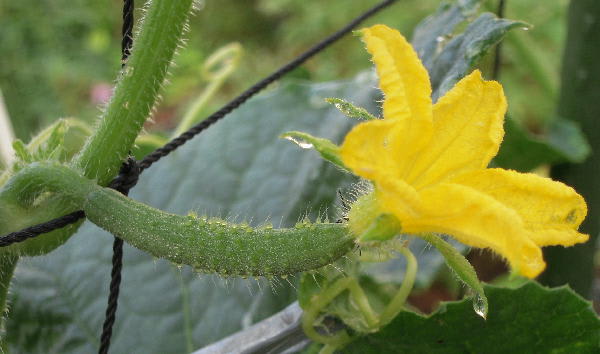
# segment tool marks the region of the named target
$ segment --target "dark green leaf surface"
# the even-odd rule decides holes
[[[600,349],[600,321],[594,312],[590,304],[566,287],[551,289],[545,288],[533,281],[517,289],[510,289],[487,286],[485,290],[490,302],[490,312],[486,321],[474,313],[469,299],[457,302],[446,303],[433,315],[425,317],[409,312],[403,312],[389,325],[379,332],[359,339],[344,349],[344,353],[545,353],[597,353]]]
[[[490,13],[484,13],[468,24],[463,33],[454,34],[456,27],[473,15],[477,8],[478,1],[459,1],[457,5],[442,4],[436,13],[424,20],[415,30],[412,42],[416,50],[429,72],[433,91],[432,97],[435,101],[451,88],[463,77],[472,70],[492,47],[501,40],[508,31],[514,28],[526,26],[523,22],[501,19]]]
[[[498,154],[493,161],[496,166],[523,171],[529,171],[543,164],[553,164],[567,162],[580,162],[586,158],[590,151],[589,146],[578,126],[574,123],[557,117],[551,122],[546,137],[535,137],[526,131],[513,119],[507,117],[505,124],[505,137]]]
[[[415,28],[412,43],[430,74],[434,101],[442,96],[459,80],[471,71],[494,45],[500,41],[509,30],[527,25],[521,22],[498,18],[491,13],[484,13],[471,22],[462,33],[456,33],[457,28],[463,23],[474,17],[481,1],[475,0],[456,1],[456,4],[446,3],[442,4],[435,13],[425,19]],[[522,171],[529,171],[543,164],[552,164],[566,162],[581,162],[589,155],[589,147],[579,128],[571,122],[558,118],[552,120],[545,137],[533,137],[514,120],[507,118],[505,125],[505,138],[498,155],[493,161],[497,166]]]
[[[424,64],[429,68],[433,66],[436,57],[443,47],[444,39],[452,35],[456,27],[470,16],[472,16],[477,8],[478,0],[464,2],[467,4],[452,4],[449,2],[441,4],[434,14],[429,16],[419,23],[415,29],[412,40],[412,44]]]

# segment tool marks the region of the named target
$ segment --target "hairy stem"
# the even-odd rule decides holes
[[[416,258],[408,248],[409,247],[400,247],[396,249],[406,258],[407,263],[407,267],[405,272],[405,276],[402,282],[401,287],[382,313],[380,317],[379,325],[382,327],[386,325],[394,319],[401,311],[413,287],[416,277],[417,269],[418,267]]]
[[[11,280],[15,268],[19,257],[14,255],[3,255],[0,259],[0,332],[0,351],[4,353],[7,350],[4,338],[5,332],[6,334],[5,322],[7,311],[7,298]]]
[[[131,149],[135,140],[158,98],[158,94],[183,33],[192,7],[193,0],[155,0],[150,2],[147,12],[127,63],[121,73],[121,77],[111,100],[102,116],[97,129],[87,142],[82,151],[74,160],[74,166],[83,171],[85,176],[97,180],[100,185],[106,185],[118,172],[120,165]]]

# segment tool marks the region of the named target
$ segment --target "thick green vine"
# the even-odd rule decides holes
[[[193,0],[178,0],[176,1],[154,1],[150,3],[141,28],[135,40],[131,55],[121,73],[121,77],[111,100],[103,114],[97,129],[87,142],[80,154],[73,160],[73,165],[83,171],[86,177],[96,179],[100,185],[107,185],[117,173],[122,162],[127,156],[144,123],[148,117],[158,98],[158,94],[186,26],[187,20],[192,8]]]

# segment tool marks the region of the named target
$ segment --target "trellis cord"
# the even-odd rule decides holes
[[[22,242],[28,239],[59,229],[76,222],[85,216],[83,211],[79,210],[61,217],[49,221],[41,224],[31,226],[16,232],[10,233],[0,239],[0,247],[5,247],[15,243]]]
[[[372,8],[349,23],[346,27],[327,38],[292,61],[285,65],[269,76],[259,82],[224,106],[219,110],[200,123],[190,129],[171,141],[163,147],[156,150],[144,158],[140,164],[140,172],[146,169],[161,158],[165,156],[225,116],[271,83],[275,81],[285,74],[299,66],[305,61],[330,45],[363,21],[377,12],[397,1],[398,0],[386,0]],[[0,247],[5,247],[15,243],[24,241],[28,239],[63,227],[76,222],[85,216],[82,211],[74,213],[57,218],[44,223],[39,224],[10,233],[0,238]]]
[[[109,287],[109,294],[102,331],[99,350],[99,354],[107,354],[109,349],[112,335],[112,329],[115,322],[120,290],[121,276],[123,253],[123,240],[115,236],[113,243],[113,251],[112,262],[111,279]],[[139,166],[134,158],[130,157],[123,165],[117,178],[111,183],[111,187],[125,195],[128,195],[129,190],[136,184],[139,178],[140,171]],[[133,0],[125,0],[125,2],[130,2],[133,7]]]
[[[123,12],[122,17],[123,22],[122,29],[122,39],[121,43],[122,61],[122,65],[124,67],[131,52],[133,41],[134,7],[134,0],[124,0]]]
[[[115,322],[120,290],[121,277],[123,253],[123,240],[114,235],[111,277],[108,301],[100,341],[99,354],[107,354],[109,349],[112,335],[112,330]],[[133,41],[134,5],[134,0],[124,0],[122,20],[123,20],[121,49],[122,53],[121,62],[121,66],[125,67],[130,54]],[[128,195],[129,190],[136,184],[139,178],[139,171],[136,160],[130,157],[122,166],[119,175],[123,177],[121,181],[117,178],[110,185],[123,194]]]
[[[107,354],[109,348],[112,335],[112,330],[116,317],[116,312],[118,305],[118,299],[120,291],[121,276],[123,252],[123,240],[115,236],[113,243],[113,252],[112,261],[111,280],[109,290],[109,295],[107,307],[105,315],[105,320],[103,324],[99,352],[101,354]]]

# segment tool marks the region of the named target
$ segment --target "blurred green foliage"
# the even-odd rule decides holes
[[[76,116],[89,118],[96,115],[94,104],[90,104],[88,92],[94,84],[102,81],[111,82],[115,76],[118,69],[120,46],[118,38],[121,29],[117,26],[120,16],[120,10],[116,0],[114,6],[101,2],[91,2],[83,0],[66,0],[40,1],[28,0],[24,1],[0,1],[0,50],[2,57],[0,64],[0,84],[17,137],[29,142],[31,135],[59,117]]]
[[[89,121],[98,115],[99,100],[110,92],[109,88],[119,69],[121,0],[94,2],[79,0],[58,0],[48,1],[22,0],[0,2],[0,51],[3,55],[0,67],[0,85],[18,137],[28,142],[30,136],[57,118],[73,116]],[[317,1],[269,0],[205,0],[200,2],[201,10],[192,18],[187,46],[181,50],[162,104],[154,118],[160,129],[173,128],[173,118],[179,119],[207,83],[202,74],[202,62],[215,50],[231,42],[240,42],[245,52],[238,69],[220,90],[204,113],[208,113],[231,97],[324,37],[379,0],[352,1],[342,0]],[[564,16],[567,0],[548,2],[508,1],[507,17],[532,23],[531,31],[516,31],[508,36],[503,63],[502,81],[509,99],[511,116],[534,132],[543,133],[545,123],[552,118],[562,41],[564,37]],[[367,54],[354,38],[346,38],[311,61],[293,75],[317,81],[324,81],[353,76],[356,72],[371,67]],[[417,22],[435,10],[441,0],[400,0],[394,6],[373,18],[369,23],[385,23],[400,30],[409,37]],[[494,10],[498,1],[488,0],[485,4],[488,11]],[[136,19],[141,16],[142,1],[137,1]]]

